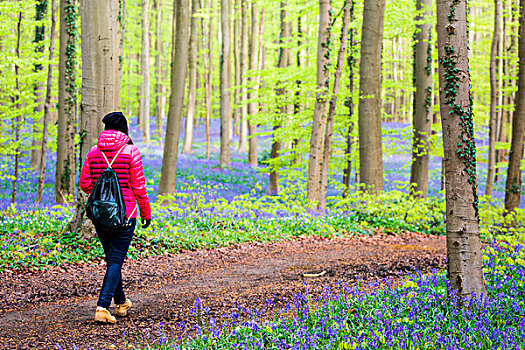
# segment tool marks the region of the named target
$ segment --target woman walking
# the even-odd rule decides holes
[[[90,194],[97,180],[110,164],[112,168],[117,174],[126,208],[126,217],[130,218],[128,225],[116,230],[110,230],[95,226],[96,232],[105,252],[106,262],[106,271],[98,301],[94,321],[102,323],[116,323],[116,319],[108,310],[113,298],[117,316],[126,316],[128,311],[132,306],[132,302],[126,298],[122,285],[121,269],[133,237],[136,224],[137,210],[137,202],[143,228],[147,228],[151,222],[151,212],[149,200],[146,190],[141,154],[128,135],[128,123],[122,112],[114,112],[106,115],[102,120],[105,125],[105,129],[99,136],[97,145],[93,146],[88,153],[82,168],[79,186],[85,193]]]

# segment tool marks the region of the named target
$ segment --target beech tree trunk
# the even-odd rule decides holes
[[[141,68],[142,78],[139,117],[142,122],[143,141],[147,144],[151,143],[150,120],[150,49],[149,26],[149,0],[142,0],[142,15],[141,19],[142,33],[141,62]]]
[[[31,154],[31,159],[30,168],[39,168],[41,155],[40,154],[42,147],[43,123],[43,119],[41,115],[43,111],[44,95],[43,96],[44,88],[44,83],[39,81],[35,83],[34,90],[35,102],[34,112],[38,119],[34,120],[33,131],[33,136]],[[43,56],[44,50],[45,28],[45,24],[40,23],[35,26],[35,37],[34,41],[35,45],[35,51]],[[47,0],[38,0],[35,5],[36,9],[35,21],[44,21],[47,11]],[[42,71],[42,63],[37,63],[34,68],[35,72]]]
[[[248,62],[248,41],[249,37],[248,32],[248,0],[241,0],[241,32],[240,65],[240,82],[241,86],[240,91],[240,97],[239,102],[241,103],[240,112],[240,129],[239,152],[246,152],[248,147],[248,128],[247,109],[248,107],[246,103],[247,95],[247,75],[246,77]]]
[[[502,106],[505,104],[510,104],[510,94],[504,95],[503,91],[507,84],[507,80],[503,78],[508,74],[507,70],[509,65],[509,60],[503,58],[505,39],[503,35],[505,31],[505,25],[503,25],[503,30],[499,30],[498,47],[497,55],[501,58],[496,59],[498,68],[497,70],[498,78],[498,84],[497,88],[499,92],[497,98],[497,105]],[[509,112],[500,107],[496,113],[497,117],[496,122],[496,137],[498,142],[506,142],[506,118]],[[495,163],[506,161],[506,150],[495,150]],[[499,172],[494,171],[494,182],[498,181]]]
[[[51,21],[50,34],[49,55],[48,57],[49,61],[47,75],[47,81],[43,115],[43,122],[42,139],[39,164],[40,164],[36,199],[36,203],[40,203],[43,195],[43,187],[45,178],[46,162],[47,132],[50,117],[49,113],[51,105],[52,85],[52,81],[53,77],[52,73],[53,67],[52,63],[54,54],[56,18],[57,6],[57,0],[51,0]]]
[[[191,154],[192,152],[193,136],[196,104],[197,86],[197,51],[198,25],[199,17],[197,16],[199,11],[199,0],[192,0],[191,30],[189,42],[189,69],[188,73],[189,77],[188,98],[186,121],[185,136],[182,153]]]
[[[211,73],[212,65],[211,67],[212,59],[212,43],[213,21],[213,16],[210,16],[207,31],[203,21],[201,21],[203,46],[204,49],[203,58],[204,71],[203,76],[205,91],[205,106],[206,110],[205,123],[206,151],[206,159],[209,160],[210,156],[210,128],[211,110],[212,88],[212,77]],[[210,3],[213,14],[213,0],[211,0]]]
[[[519,44],[518,51],[519,62],[518,85],[518,90],[516,94],[516,108],[512,120],[512,133],[510,157],[507,173],[505,197],[505,206],[506,210],[511,211],[519,207],[521,198],[522,186],[522,182],[520,164],[523,158],[524,146],[525,121],[525,35],[522,34],[525,33],[525,0],[520,0],[520,15],[519,19],[520,27],[520,35],[518,40]]]
[[[221,168],[226,168],[231,166],[230,149],[232,123],[231,92],[231,67],[230,69],[231,62],[230,58],[231,54],[230,25],[230,0],[221,0],[221,31],[222,37],[221,48],[220,71],[220,107],[221,129],[221,136],[220,157],[219,162]]]
[[[346,146],[345,153],[346,167],[343,173],[343,183],[345,187],[345,191],[344,196],[348,195],[350,188],[352,164],[352,158],[351,160],[353,138],[352,136],[354,128],[354,124],[353,120],[354,110],[353,94],[354,88],[354,74],[355,56],[354,58],[355,51],[354,32],[353,28],[350,28],[349,37],[349,53],[347,57],[347,64],[349,69],[349,73],[348,96],[346,100],[346,105],[348,108],[348,128],[346,136]],[[351,0],[350,17],[350,23],[354,21],[355,0]]]
[[[67,195],[73,195],[75,191],[75,166],[76,162],[75,158],[76,106],[77,101],[76,96],[77,89],[76,84],[76,60],[77,30],[76,23],[78,3],[74,0],[70,1],[64,0],[60,0],[60,34],[58,93],[58,98],[57,153],[56,175],[55,190],[55,200],[59,203],[65,203]]]
[[[327,100],[328,96],[330,67],[329,62],[331,42],[331,36],[332,6],[330,0],[319,0],[319,19],[318,34],[317,57],[317,87],[316,100],[314,110],[310,144],[308,175],[307,194],[307,200],[318,205],[320,201],[321,191],[321,176],[323,164],[323,155],[326,130],[327,108]]]
[[[498,98],[497,75],[497,55],[500,30],[500,5],[498,0],[494,0],[495,5],[494,26],[491,48],[490,59],[490,85],[491,89],[490,94],[489,141],[488,158],[488,169],[486,186],[485,190],[485,194],[489,196],[491,195],[495,172],[496,154],[495,145],[496,147],[497,125],[497,106]]]
[[[160,182],[159,187],[159,194],[169,194],[175,192],[178,150],[180,134],[181,118],[184,99],[185,82],[188,68],[189,44],[189,0],[174,0],[173,8],[174,12],[173,17],[176,22],[175,26],[176,30],[173,34],[173,50],[171,74],[171,89],[167,124]]]
[[[162,144],[162,137],[163,121],[165,114],[164,101],[164,91],[162,81],[163,75],[163,65],[162,61],[163,51],[163,44],[161,31],[162,17],[162,0],[155,0],[156,18],[156,40],[155,44],[156,56],[156,64],[157,78],[155,88],[155,103],[156,107],[155,118],[155,130],[154,135]]]
[[[239,13],[240,7],[238,2],[244,0],[235,0],[233,15],[234,22],[233,27],[233,44],[234,66],[234,84],[233,91],[234,89],[233,102],[234,107],[233,110],[233,135],[237,137],[240,133],[240,117],[238,105],[239,105],[239,99],[240,71],[240,45],[241,17]]]
[[[385,4],[385,0],[364,0],[361,48],[360,73],[359,128],[360,181],[368,191],[379,192],[383,190],[382,138],[381,119],[381,58]]]
[[[297,46],[296,61],[296,65],[299,71],[301,70],[301,59],[304,54],[302,49],[303,29],[303,15],[301,12],[297,17]],[[301,101],[301,86],[302,82],[299,78],[296,81],[296,88],[294,96],[294,103],[293,112],[295,118],[300,118],[299,114],[300,115],[303,109],[302,106],[303,101]],[[300,136],[293,139],[291,152],[293,153],[292,164],[294,167],[300,164],[302,160],[302,156],[299,147],[301,140]]]
[[[411,189],[411,195],[426,198],[428,194],[429,156],[429,137],[431,132],[432,118],[432,61],[431,28],[430,20],[431,12],[431,0],[418,0],[416,6],[418,13],[415,19],[416,21],[415,45],[414,50],[414,82],[415,88],[413,106],[413,130],[412,163],[411,169],[410,182],[413,186]]]
[[[19,172],[19,165],[21,145],[20,144],[20,130],[22,122],[22,113],[20,101],[21,99],[21,94],[19,80],[19,66],[17,61],[14,65],[15,75],[15,95],[13,99],[15,109],[17,110],[16,117],[13,121],[14,125],[14,131],[15,153],[14,157],[15,159],[15,163],[14,176],[12,184],[12,196],[11,201],[13,204],[16,202],[17,188],[17,184]],[[15,53],[19,62],[21,55],[20,57],[21,35],[21,24],[23,15],[21,10],[18,15],[18,19],[16,31],[17,39]]]
[[[252,16],[250,40],[249,69],[252,73],[249,78],[250,88],[248,91],[248,100],[250,101],[248,105],[248,123],[249,139],[248,164],[253,167],[258,167],[257,140],[257,124],[254,118],[258,111],[258,105],[254,100],[258,95],[259,86],[257,77],[253,75],[253,72],[260,71],[259,67],[260,63],[259,57],[261,53],[261,47],[259,44],[259,38],[262,39],[263,17],[264,12],[261,13],[260,28],[259,27],[257,5],[256,0],[253,0],[251,12]]]
[[[327,192],[329,171],[329,161],[331,149],[331,144],[333,129],[333,119],[334,119],[341,78],[346,50],[351,9],[351,0],[345,0],[344,6],[342,30],[341,35],[336,70],[334,78],[334,82],[331,100],[330,98],[329,106],[324,144],[323,156],[321,174],[321,192],[319,200],[319,209],[324,210],[326,209]]]
[[[439,66],[440,108],[443,134],[446,201],[447,266],[448,276],[451,286],[460,298],[470,298],[473,293],[478,297],[487,295],[482,269],[482,257],[479,227],[474,127],[473,123],[468,54],[467,5],[465,0],[454,2],[447,0],[437,0],[437,23]]]
[[[79,129],[81,137],[80,144],[80,168],[90,148],[95,145],[102,128],[101,120],[107,113],[120,110],[120,43],[121,27],[119,21],[119,0],[100,0],[96,2],[88,0],[83,0],[80,7],[82,39],[81,43],[82,61],[82,89],[81,93],[82,99],[80,107],[80,122]],[[75,217],[70,227],[71,231],[75,231],[81,228],[81,236],[87,238],[92,237],[94,233],[92,224],[87,222],[82,225],[87,197],[82,191],[78,191]]]
[[[204,21],[201,21],[203,46],[204,50],[203,57],[204,71],[203,76],[205,91],[205,106],[206,110],[205,121],[206,152],[206,159],[209,160],[210,156],[210,131],[212,92],[212,61],[213,21],[213,16],[209,16],[209,23],[205,26]],[[211,13],[214,13],[214,1],[210,0]]]
[[[288,108],[283,102],[286,98],[286,89],[283,87],[278,87],[276,91],[278,107],[278,114],[275,118],[272,135],[272,142],[270,159],[274,160],[280,156],[282,149],[282,138],[281,131],[283,119],[286,117]],[[289,48],[286,47],[286,42],[291,36],[291,23],[289,22],[287,8],[288,4],[285,0],[281,0],[281,24],[279,57],[278,62],[278,68],[284,68],[288,67],[290,59]],[[268,192],[270,194],[278,194],[280,191],[280,181],[279,166],[275,163],[271,165]],[[278,86],[282,84],[282,82],[278,82]]]

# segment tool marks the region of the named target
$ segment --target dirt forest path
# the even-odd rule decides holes
[[[210,250],[201,250],[126,261],[123,271],[127,295],[135,304],[128,317],[119,319],[117,325],[97,325],[92,321],[98,292],[105,268],[102,261],[93,264],[71,265],[42,272],[0,273],[0,349],[57,349],[57,343],[64,349],[72,349],[75,343],[79,349],[125,349],[124,331],[130,343],[136,343],[148,332],[156,336],[161,321],[168,335],[175,335],[179,322],[190,324],[195,321],[190,311],[197,297],[210,309],[210,315],[217,318],[236,310],[235,304],[249,308],[263,308],[269,298],[291,300],[294,293],[303,292],[307,281],[310,294],[319,294],[326,285],[336,289],[338,281],[351,285],[391,278],[401,277],[416,269],[427,271],[445,266],[445,239],[440,237],[408,233],[392,236],[369,236],[365,238],[307,238],[262,244],[251,243]],[[305,277],[304,274],[323,272],[322,277]]]

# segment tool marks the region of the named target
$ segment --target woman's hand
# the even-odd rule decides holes
[[[150,226],[151,222],[151,219],[141,219],[142,228],[144,229]]]

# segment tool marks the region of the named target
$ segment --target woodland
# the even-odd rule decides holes
[[[525,111],[525,36],[519,36],[525,23],[525,0],[399,0],[0,0],[0,279],[0,349],[525,349],[525,202],[523,190]],[[94,325],[91,314],[102,278],[105,255],[85,214],[86,195],[77,187],[82,162],[102,131],[102,116],[120,110],[128,119],[131,138],[142,154],[153,219],[150,229],[137,228],[123,272],[136,307],[128,318],[112,326]]]

